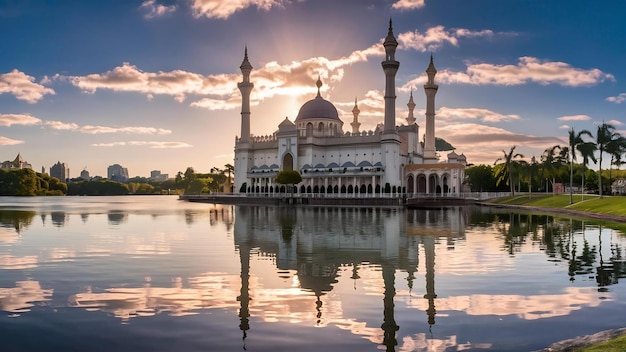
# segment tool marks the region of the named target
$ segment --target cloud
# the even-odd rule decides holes
[[[571,116],[566,116],[558,117],[557,120],[562,121],[585,121],[592,120],[590,119],[592,118],[587,115],[569,115]]]
[[[396,2],[392,4],[392,9],[401,10],[412,10],[421,8],[425,6],[425,0],[397,0]]]
[[[620,104],[625,101],[626,101],[626,93],[621,93],[617,96],[607,97],[606,100],[607,101],[618,104]]]
[[[101,147],[106,147],[129,146],[147,146],[152,149],[173,149],[193,147],[190,144],[182,142],[172,142],[150,141],[129,141],[127,142],[122,142],[104,143],[92,144],[92,146]]]
[[[554,84],[573,87],[594,85],[608,80],[615,81],[614,76],[597,69],[580,69],[563,62],[544,61],[531,57],[520,57],[517,65],[497,65],[484,63],[480,64],[468,64],[466,72],[455,72],[444,70],[438,73],[437,80],[444,83],[458,83],[480,85],[504,85],[508,86],[535,83],[543,85]]]
[[[25,142],[21,140],[16,140],[12,139],[2,136],[0,136],[0,144],[1,146],[10,145],[15,145],[22,144]]]
[[[607,121],[608,124],[615,126],[620,126],[624,124],[620,121],[618,120],[613,120],[615,119]]]
[[[440,48],[446,43],[450,44],[457,47],[459,38],[466,37],[476,38],[477,37],[494,37],[494,32],[490,30],[473,31],[468,29],[454,29],[446,30],[444,26],[439,25],[428,29],[427,29],[425,33],[420,33],[419,31],[399,33],[398,37],[398,41],[401,47],[405,49],[411,49],[423,52],[430,51],[435,51]]]
[[[566,124],[564,125],[562,125],[557,128],[562,129],[569,130],[570,128],[570,126]]]
[[[438,119],[462,120],[465,119],[479,120],[485,122],[489,122],[493,123],[516,120],[520,120],[520,116],[515,114],[502,114],[487,109],[479,108],[451,108],[443,107],[437,110],[436,115]]]
[[[287,0],[230,0],[226,1],[222,0],[191,0],[192,15],[197,18],[203,17],[221,19],[226,19],[237,12],[253,6],[260,10],[268,11],[273,7],[283,8],[285,4],[291,3]]]
[[[4,126],[9,127],[13,125],[37,125],[41,123],[40,119],[27,114],[0,114],[0,126]]]
[[[89,134],[107,134],[116,133],[135,134],[158,135],[164,135],[171,134],[171,130],[151,127],[130,126],[122,127],[94,126],[90,125],[80,126],[74,123],[66,123],[58,121],[46,121],[43,125],[55,130],[66,130]]]
[[[34,77],[30,76],[15,69],[13,71],[4,74],[0,74],[0,94],[8,93],[9,94],[13,94],[17,99],[25,101],[31,104],[35,103],[43,98],[47,94],[55,95],[55,91],[40,84],[34,82]]]
[[[141,4],[140,9],[146,11],[145,18],[150,19],[162,16],[172,12],[176,11],[176,5],[172,5],[168,6],[156,3],[156,0],[146,0]]]

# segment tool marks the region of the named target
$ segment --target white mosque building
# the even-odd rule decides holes
[[[318,92],[316,97],[302,105],[295,120],[291,121],[287,118],[278,124],[278,130],[269,136],[254,136],[250,131],[250,94],[255,84],[249,80],[252,69],[246,48],[241,68],[243,81],[237,84],[242,96],[241,119],[241,133],[235,142],[234,175],[234,192],[245,193],[265,193],[280,192],[283,186],[275,183],[276,175],[283,170],[297,170],[303,178],[295,191],[300,193],[333,195],[351,197],[374,196],[386,194],[405,194],[410,197],[421,194],[436,195],[458,195],[462,189],[466,159],[463,154],[449,153],[446,160],[441,160],[435,149],[435,98],[438,88],[434,81],[436,72],[431,54],[430,63],[426,71],[428,80],[424,87],[426,95],[425,133],[423,142],[419,140],[419,127],[414,116],[415,103],[411,92],[405,125],[396,126],[396,97],[395,78],[400,64],[394,56],[398,43],[394,35],[390,21],[388,34],[384,41],[385,59],[382,63],[385,79],[384,112],[383,123],[373,131],[360,131],[359,110],[355,100],[350,131],[344,131],[344,124],[334,105],[320,95],[321,80],[317,81]]]

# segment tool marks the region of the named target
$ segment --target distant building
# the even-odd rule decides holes
[[[150,174],[150,180],[159,182],[166,181],[169,177],[169,175],[167,174],[161,174],[160,170],[152,170]]]
[[[114,165],[109,166],[107,170],[107,178],[114,181],[120,182],[124,182],[128,181],[129,177],[128,169],[123,167],[122,166],[118,164],[114,164]]]
[[[67,182],[66,181],[69,177],[69,170],[66,166],[65,163],[61,163],[59,160],[56,164],[50,167],[50,176],[58,179],[63,182]]]
[[[90,175],[88,171],[85,169],[83,169],[80,174],[80,178],[85,180],[89,180],[90,179]]]
[[[31,163],[25,162],[20,153],[16,157],[13,161],[5,161],[0,164],[0,168],[7,169],[32,169]]]
[[[611,186],[611,190],[613,195],[625,195],[626,193],[626,179],[622,178],[615,180]]]

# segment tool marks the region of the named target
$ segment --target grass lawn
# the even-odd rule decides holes
[[[585,348],[578,350],[581,352],[619,352],[626,351],[626,335],[624,335],[619,337],[600,344]]]
[[[500,198],[492,201],[492,203],[501,204],[522,205],[549,208],[559,208],[590,212],[594,213],[615,215],[622,216],[626,216],[626,197],[622,196],[605,196],[602,198],[596,195],[574,195],[573,198],[574,203],[570,205],[570,198],[568,194],[555,195],[533,194],[532,197],[528,195],[524,195]]]

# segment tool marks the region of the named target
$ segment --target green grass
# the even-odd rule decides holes
[[[626,351],[626,334],[616,338],[593,346],[577,350],[579,352],[619,352]]]

